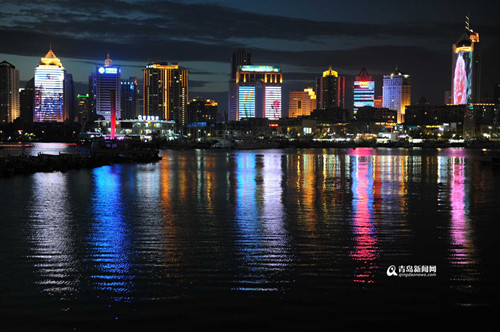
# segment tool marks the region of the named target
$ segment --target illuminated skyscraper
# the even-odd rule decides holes
[[[178,125],[182,126],[186,125],[187,117],[188,89],[188,71],[175,63],[170,64],[166,63],[152,63],[147,65],[144,74],[144,86],[143,93],[144,115],[157,116],[163,120],[174,120]]]
[[[104,65],[105,66],[97,67],[95,73],[92,73],[90,78],[92,87],[91,98],[93,102],[93,110],[95,114],[104,117],[105,120],[111,120],[111,115],[112,99],[114,95],[116,111],[116,119],[122,118],[121,117],[120,76],[120,69],[113,65],[108,52]]]
[[[456,43],[452,47],[452,66],[451,95],[453,104],[459,104],[480,103],[480,72],[481,62],[479,37],[479,33],[473,31],[469,25],[469,18],[466,16],[465,31]]]
[[[315,91],[311,88],[307,88],[302,91],[289,91],[289,117],[309,116],[316,106],[316,96]]]
[[[231,74],[229,82],[228,97],[228,121],[236,121],[237,119],[238,89],[236,83],[236,76],[240,66],[249,65],[254,65],[254,59],[252,54],[247,52],[243,49],[238,49],[237,52],[233,53],[231,57]]]
[[[20,116],[19,82],[19,71],[11,64],[6,61],[2,61],[0,64],[0,123],[12,122]]]
[[[359,75],[355,77],[354,88],[354,116],[359,108],[367,106],[374,107],[375,95],[375,83],[372,78],[368,73],[364,66],[359,74]]]
[[[317,108],[338,108],[336,107],[345,108],[345,77],[339,76],[337,71],[334,71],[331,66],[327,71],[323,72],[322,76],[316,79]]]
[[[33,117],[33,122],[62,122],[68,119],[69,115],[64,113],[64,84],[66,72],[59,59],[55,55],[51,48],[48,53],[41,60],[40,64],[36,67],[34,80],[35,86],[34,112]]]
[[[411,104],[411,92],[410,75],[402,72],[396,67],[395,71],[388,75],[384,75],[383,82],[383,107],[386,108],[397,111],[398,117],[397,122],[400,123],[404,122],[405,107]]]
[[[282,114],[282,75],[280,67],[276,66],[258,65],[242,65],[236,73],[236,85],[238,93],[238,98],[236,120],[247,118],[262,117],[275,120],[281,118]]]

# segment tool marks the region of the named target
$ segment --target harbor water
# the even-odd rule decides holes
[[[459,148],[439,149],[356,148],[352,149],[204,150],[161,150],[161,162],[146,164],[124,164],[61,172],[43,173],[0,179],[0,323],[5,331],[104,330],[261,330],[270,326],[286,330],[357,330],[361,327],[387,326],[402,329],[398,323],[412,322],[432,327],[436,322],[459,327],[478,322],[493,322],[499,308],[500,282],[499,238],[500,172],[480,162],[480,151]],[[70,145],[34,143],[32,147],[24,147],[22,153],[54,153],[71,151]],[[20,153],[20,146],[1,149],[1,155]]]

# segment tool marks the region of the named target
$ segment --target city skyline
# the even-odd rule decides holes
[[[33,76],[31,69],[50,44],[73,76],[78,93],[85,92],[87,73],[102,63],[102,55],[109,51],[122,70],[124,77],[142,77],[142,70],[149,61],[180,61],[190,73],[190,88],[195,95],[203,95],[218,101],[221,109],[227,109],[227,83],[230,72],[230,56],[237,48],[244,47],[255,56],[255,62],[281,66],[284,74],[284,90],[301,90],[313,84],[314,77],[329,66],[346,76],[346,85],[350,87],[361,66],[369,67],[376,83],[376,95],[381,95],[382,77],[398,65],[412,76],[412,93],[414,100],[424,96],[432,103],[443,103],[444,91],[448,90],[451,69],[450,48],[464,30],[464,17],[470,12],[472,29],[481,32],[483,60],[483,95],[493,95],[493,87],[500,78],[500,69],[494,65],[494,55],[499,47],[499,26],[491,13],[490,6],[467,7],[465,2],[428,4],[425,16],[422,9],[405,7],[396,14],[401,5],[391,1],[375,5],[361,2],[367,9],[373,9],[373,17],[368,17],[347,6],[323,1],[316,2],[315,10],[308,10],[302,1],[284,6],[283,1],[276,1],[266,7],[259,0],[253,4],[233,4],[226,1],[200,3],[110,1],[104,4],[89,2],[84,6],[69,5],[65,2],[53,1],[35,2],[28,5],[9,3],[4,6],[4,15],[0,20],[2,27],[1,41],[10,46],[0,55],[20,70],[21,86]],[[317,10],[316,6],[323,6],[329,17]],[[352,91],[346,90],[348,104],[352,99]],[[151,29],[147,32],[141,23],[147,22]],[[121,24],[120,18],[128,18],[127,24]],[[162,24],[161,18],[168,18],[169,24]],[[266,29],[259,28],[259,23],[265,23]]]

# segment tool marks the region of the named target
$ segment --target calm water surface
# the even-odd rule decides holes
[[[114,328],[139,330],[178,329],[258,330],[269,326],[301,330],[371,327],[401,322],[419,322],[426,325],[436,320],[451,324],[493,320],[498,304],[500,268],[498,242],[499,235],[500,173],[480,164],[477,151],[461,149],[359,149],[257,150],[253,151],[163,150],[163,161],[155,164],[119,165],[66,172],[43,173],[0,180],[0,323],[8,330],[106,330]],[[404,277],[388,276],[386,270],[391,266],[436,266],[436,276]],[[68,146],[35,144],[30,151],[70,151]]]

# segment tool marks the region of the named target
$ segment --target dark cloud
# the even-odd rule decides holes
[[[2,12],[0,16],[0,39],[3,53],[39,57],[44,55],[50,42],[58,57],[79,59],[82,64],[101,65],[108,50],[115,62],[128,61],[144,64],[151,60],[188,62],[192,61],[229,63],[231,54],[236,48],[245,47],[254,54],[256,63],[280,65],[293,68],[293,72],[283,72],[288,89],[301,88],[314,84],[314,77],[331,66],[347,77],[349,85],[363,64],[376,79],[380,88],[382,75],[391,71],[397,65],[412,76],[415,98],[425,95],[433,102],[441,102],[443,93],[449,86],[451,63],[451,44],[457,40],[463,30],[463,22],[453,20],[429,20],[425,17],[418,18],[410,13],[401,11],[405,6],[399,3],[397,15],[412,19],[387,20],[354,21],[358,9],[352,9],[352,23],[349,16],[333,21],[317,20],[312,17],[286,17],[287,10],[277,11],[271,1],[267,12],[250,12],[238,9],[235,1],[231,8],[215,4],[168,1],[140,1],[90,0],[83,2],[64,0],[35,0],[27,2],[0,1]],[[495,61],[486,59],[486,55],[496,58],[500,34],[500,28],[488,21],[483,24],[478,19],[473,27],[480,32],[485,56],[483,77],[485,86],[489,86],[500,74]],[[206,87],[210,82],[199,79],[195,76],[217,74],[198,69],[190,71],[190,86],[193,92]],[[385,6],[383,11],[391,12],[392,7],[376,2],[375,7]],[[424,1],[421,6],[433,7],[431,1]],[[434,17],[446,14],[443,10],[442,14],[432,13]],[[226,89],[227,82],[219,82]],[[132,69],[142,66],[131,64]]]

